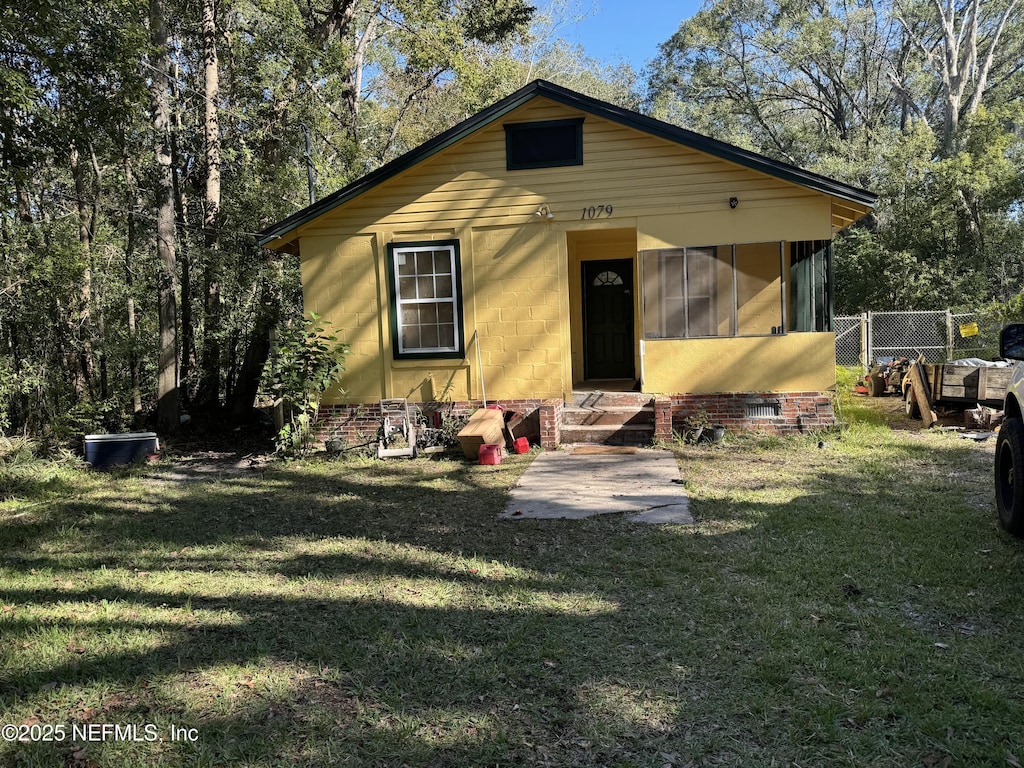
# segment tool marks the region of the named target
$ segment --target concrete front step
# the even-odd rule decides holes
[[[653,442],[654,434],[654,424],[635,424],[631,425],[596,426],[592,425],[563,425],[561,432],[561,443],[566,444],[594,444],[636,446],[644,446],[649,445]]]
[[[607,408],[628,407],[640,408],[652,405],[653,398],[650,394],[635,392],[579,391],[573,391],[571,404],[566,402],[566,406],[609,409]]]
[[[643,393],[594,390],[573,391],[572,401],[565,404],[562,413],[561,442],[574,443],[616,445],[649,445],[653,442],[655,415],[652,395]]]
[[[629,406],[589,407],[565,406],[562,415],[564,425],[608,426],[641,425],[653,424],[655,419],[654,407],[648,406],[639,407]]]

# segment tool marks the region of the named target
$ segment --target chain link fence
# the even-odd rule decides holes
[[[866,371],[875,359],[888,357],[907,357],[915,360],[921,353],[927,362],[936,363],[970,357],[989,359],[998,352],[998,329],[979,327],[975,313],[954,313],[948,310],[931,311],[869,312],[858,315],[834,317],[834,327],[836,334],[836,361],[839,366],[859,366]]]

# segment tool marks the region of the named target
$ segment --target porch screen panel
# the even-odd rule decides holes
[[[711,246],[697,248],[653,250],[641,253],[644,278],[644,332],[646,338],[676,338],[730,335],[732,331],[732,250],[730,246]]]
[[[831,248],[831,241],[813,241],[815,280],[815,331],[833,331],[834,308],[833,270]]]
[[[803,241],[791,243],[789,248],[790,262],[789,289],[790,305],[789,330],[799,332],[832,331],[833,310],[831,248],[831,241]]]
[[[736,277],[737,335],[767,335],[781,332],[783,324],[782,305],[782,272],[781,245],[777,242],[736,245]]]
[[[684,249],[663,249],[642,252],[644,295],[644,332],[646,338],[680,338],[685,336],[686,328],[685,288],[684,283]]]
[[[688,336],[716,336],[715,310],[716,306],[715,248],[692,248],[685,251],[688,327]]]

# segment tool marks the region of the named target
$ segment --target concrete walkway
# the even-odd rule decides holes
[[[627,513],[633,522],[689,524],[693,522],[675,458],[671,452],[646,449],[622,449],[612,452],[577,447],[566,450],[542,453],[536,457],[511,492],[511,499],[501,517],[512,519],[580,519],[600,514]]]

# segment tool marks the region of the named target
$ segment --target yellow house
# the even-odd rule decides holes
[[[440,401],[468,411],[486,400],[540,415],[543,445],[551,447],[563,440],[622,440],[621,431],[596,429],[609,421],[642,422],[635,414],[617,415],[630,404],[653,415],[654,426],[640,426],[664,437],[694,414],[731,426],[799,431],[835,421],[827,391],[835,386],[831,246],[834,234],[871,211],[876,195],[542,81],[535,81],[400,158],[263,231],[260,245],[300,256],[305,308],[322,316],[351,347],[341,390],[325,397],[325,414],[335,431],[350,437],[376,430],[379,400],[403,396],[428,408]]]

